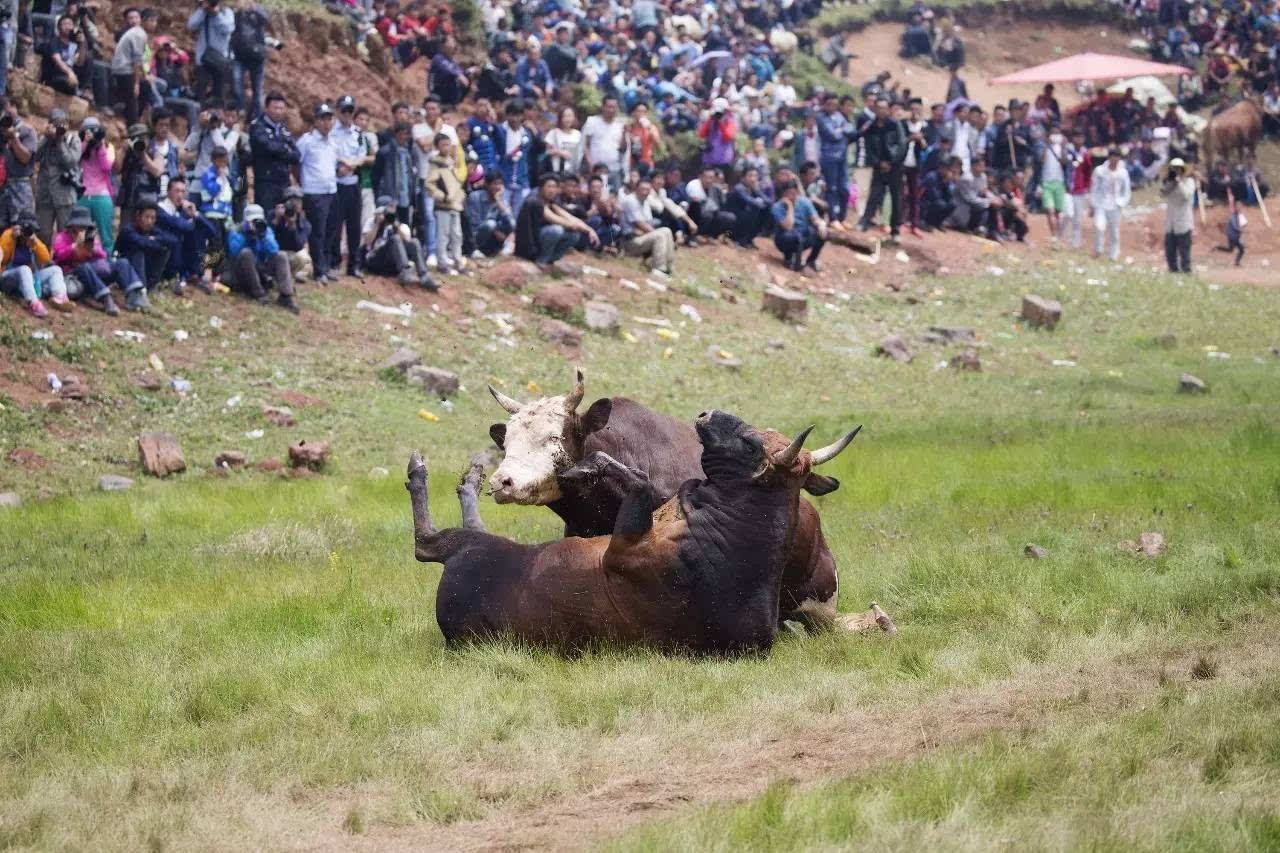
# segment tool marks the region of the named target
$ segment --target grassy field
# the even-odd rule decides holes
[[[709,317],[674,340],[587,338],[588,398],[622,392],[684,417],[714,405],[789,431],[814,421],[824,443],[855,422],[866,429],[831,471],[844,485],[819,505],[840,568],[843,611],[881,602],[902,628],[898,637],[786,636],[768,658],[693,660],[606,649],[573,660],[501,645],[446,652],[433,619],[438,567],[414,563],[402,470],[411,447],[428,452],[437,521],[455,522],[454,476],[499,413],[482,389],[491,375],[520,397],[565,387],[570,370],[525,328],[511,348],[423,309],[405,326],[360,312],[343,288],[311,296],[331,346],[299,346],[282,314],[213,331],[199,308],[167,306],[139,324],[157,341],[181,321],[199,349],[181,366],[200,396],[58,414],[7,405],[0,415],[6,447],[22,442],[49,456],[52,497],[4,514],[0,545],[0,849],[469,849],[507,844],[627,849],[1026,848],[1274,849],[1280,842],[1280,719],[1273,639],[1280,620],[1280,360],[1272,355],[1280,291],[1232,288],[1056,258],[1047,265],[993,257],[1006,274],[920,280],[915,297],[867,290],[823,304],[803,331],[778,326],[747,305],[695,300],[724,270],[689,258],[683,293],[637,295],[627,313],[666,314],[690,300]],[[191,456],[209,456],[260,422],[253,407],[279,387],[324,396],[326,407],[301,411],[299,433],[335,441],[332,473],[295,482],[252,472],[218,479],[196,472],[115,494],[85,494],[107,459],[125,460],[141,424],[175,428]],[[976,325],[982,336],[983,373],[938,368],[956,349],[924,346],[910,365],[871,356],[884,333],[914,335],[932,323]],[[377,372],[377,361],[404,341],[460,369],[466,389],[449,410]],[[147,352],[85,331],[53,345],[85,349],[85,363],[111,362],[94,384],[122,398]],[[482,503],[490,528],[528,542],[557,535],[552,514]],[[1061,297],[1067,320],[1053,333],[1025,330],[1008,314],[1026,289]],[[1152,560],[1118,548],[1144,531],[1161,531],[1169,551]],[[740,373],[713,366],[704,353],[714,343],[744,360]],[[1184,369],[1210,383],[1207,396],[1176,393]],[[8,484],[31,490],[30,478],[5,467]],[[1032,541],[1050,552],[1043,561],[1022,556]]]

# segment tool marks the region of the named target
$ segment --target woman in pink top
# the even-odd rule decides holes
[[[109,258],[114,249],[114,235],[113,222],[115,189],[111,179],[113,158],[101,124],[96,117],[88,116],[82,122],[80,128],[82,147],[81,169],[84,192],[78,204],[88,209],[96,226],[103,248]]]

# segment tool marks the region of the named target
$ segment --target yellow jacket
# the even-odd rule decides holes
[[[8,267],[14,257],[16,249],[15,239],[12,227],[0,234],[0,268]],[[51,264],[51,254],[46,245],[37,236],[32,236],[28,244],[40,269]]]

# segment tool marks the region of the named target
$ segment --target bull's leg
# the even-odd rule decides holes
[[[603,451],[596,451],[574,466],[561,473],[558,478],[563,491],[603,504],[611,503],[619,507],[632,492],[651,488],[646,474],[626,466]]]
[[[428,498],[428,474],[426,465],[420,453],[415,450],[411,455],[408,465],[406,487],[410,496],[414,527],[415,556],[417,560],[425,562],[437,561],[434,548],[437,532],[430,514]]]
[[[486,531],[486,528],[480,516],[478,508],[478,500],[480,485],[484,478],[486,454],[476,454],[472,458],[459,483],[457,491],[462,513],[462,527],[469,530]]]
[[[880,608],[877,603],[872,602],[868,611],[862,613],[842,614],[836,621],[836,625],[841,629],[850,633],[867,633],[878,629],[891,636],[897,633],[896,625],[890,616]]]

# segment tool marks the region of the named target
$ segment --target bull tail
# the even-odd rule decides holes
[[[444,562],[438,547],[440,535],[434,525],[429,508],[428,491],[428,474],[426,465],[420,453],[415,450],[411,455],[408,465],[406,488],[409,493],[414,526],[415,558],[422,562]]]
[[[1205,173],[1206,175],[1213,169],[1215,144],[1214,123],[1211,119],[1203,131],[1201,143],[1202,150],[1205,162]]]

